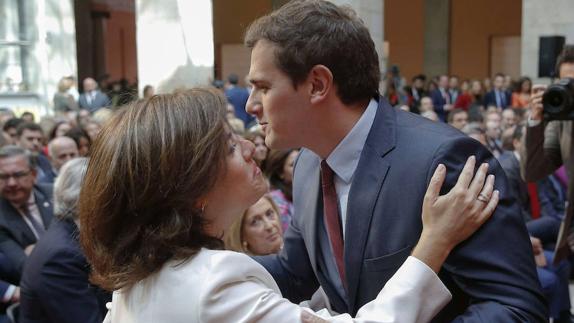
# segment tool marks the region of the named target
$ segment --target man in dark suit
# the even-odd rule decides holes
[[[4,146],[0,150],[0,250],[9,260],[15,269],[14,275],[7,277],[8,281],[14,284],[19,284],[21,274],[27,257],[34,247],[36,242],[46,231],[53,217],[52,202],[52,185],[35,185],[36,175],[35,161],[30,152],[20,147],[14,146]]]
[[[512,105],[511,98],[511,93],[503,88],[504,82],[504,75],[500,73],[495,75],[493,86],[494,84],[494,89],[485,94],[484,102],[485,107],[494,106],[504,109]]]
[[[54,192],[54,212],[56,217],[47,232],[39,242],[27,260],[21,282],[20,323],[63,323],[67,322],[98,323],[102,322],[106,312],[105,303],[111,300],[110,295],[89,283],[90,267],[80,247],[79,240],[77,205],[83,176],[87,167],[87,159],[81,158],[66,163],[55,185]]]
[[[109,98],[106,94],[101,92],[98,88],[97,82],[92,78],[86,78],[83,82],[83,88],[84,92],[80,96],[78,102],[81,109],[85,109],[93,113],[103,107],[110,106],[111,102]]]
[[[292,1],[273,13],[254,22],[246,33],[246,45],[252,49],[249,79],[254,86],[246,110],[256,116],[266,134],[266,144],[272,148],[303,147],[295,167],[293,186],[294,217],[285,235],[284,247],[279,254],[257,259],[273,276],[285,297],[295,302],[309,299],[319,286],[323,287],[334,311],[355,314],[361,306],[374,299],[384,285],[411,253],[422,231],[421,214],[423,199],[429,181],[438,164],[445,164],[448,171],[443,191],[450,190],[468,157],[474,154],[478,163],[488,163],[490,172],[495,175],[501,199],[495,214],[475,235],[452,251],[439,275],[453,295],[453,300],[434,318],[438,322],[456,321],[477,322],[540,322],[547,319],[547,308],[537,279],[532,249],[524,223],[513,200],[509,198],[505,176],[499,164],[481,144],[446,125],[429,121],[413,114],[394,109],[377,95],[380,77],[377,54],[368,30],[354,14],[326,1]],[[330,200],[324,197],[321,182],[332,173],[335,196]],[[331,207],[323,207],[323,198]],[[322,185],[330,185],[327,179]]]
[[[431,98],[433,102],[434,109],[438,116],[441,121],[446,122],[449,111],[453,109],[453,103],[450,97],[448,90],[449,79],[447,75],[441,75],[439,78],[438,88],[431,92]]]
[[[245,106],[249,97],[249,93],[247,89],[239,86],[238,81],[238,76],[234,74],[230,74],[228,78],[228,83],[225,90],[225,94],[227,98],[228,102],[232,104],[235,110],[235,116],[242,121],[247,128],[254,119],[254,118],[245,111]]]
[[[424,88],[424,84],[426,81],[426,76],[423,74],[419,74],[412,78],[412,82],[411,87],[408,89],[407,93],[409,97],[410,108],[412,113],[420,114],[421,110],[419,108],[421,104],[421,99],[427,95],[427,94]]]

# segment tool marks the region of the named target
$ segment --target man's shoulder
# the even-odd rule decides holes
[[[49,183],[38,183],[35,185],[35,189],[44,195],[51,200],[52,199],[53,189],[53,184]]]
[[[428,144],[434,142],[439,142],[446,141],[458,138],[465,138],[467,136],[457,129],[445,123],[441,122],[433,121],[416,114],[400,110],[396,110],[396,124],[397,140],[401,141],[406,140],[414,140],[411,138],[416,138],[424,141],[419,143]]]

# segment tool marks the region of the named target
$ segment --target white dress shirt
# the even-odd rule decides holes
[[[195,257],[185,262],[169,262],[158,272],[131,287],[120,290],[113,293],[112,304],[108,303],[109,312],[103,323],[158,323],[162,322],[177,323],[193,323],[258,322],[287,323],[300,322],[301,311],[306,309],[290,302],[282,297],[278,287],[270,274],[258,263],[246,255],[228,251],[202,249]],[[331,316],[325,309],[315,313],[330,322],[397,322],[404,323],[429,321],[451,300],[451,294],[432,270],[414,257],[410,257],[387,283],[375,299],[361,307],[354,319],[347,314]]]
[[[363,114],[351,130],[329,155],[326,160],[327,163],[334,172],[334,183],[338,198],[339,213],[343,230],[343,240],[345,236],[345,229],[347,210],[348,197],[355,171],[359,162],[363,148],[375,118],[378,103],[372,98]]]

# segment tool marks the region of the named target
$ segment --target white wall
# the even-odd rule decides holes
[[[136,0],[137,53],[138,61],[138,80],[141,88],[147,84],[155,86],[157,93],[166,93],[178,88],[190,87],[209,84],[213,77],[213,65],[214,61],[213,42],[212,9],[211,0],[196,0],[192,1],[184,0]]]
[[[522,75],[533,77],[535,83],[549,83],[549,78],[537,79],[538,73],[539,36],[547,36],[560,35],[566,37],[566,44],[574,44],[574,0],[548,0],[544,1],[536,0],[523,0],[522,11],[522,47],[521,70]]]

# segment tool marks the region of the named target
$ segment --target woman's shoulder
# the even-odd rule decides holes
[[[222,250],[217,250],[203,249],[191,259],[186,261],[172,261],[166,264],[160,275],[175,275],[194,279],[200,276],[203,284],[219,280],[232,279],[242,279],[251,276],[267,276],[271,277],[267,271],[258,263],[250,257],[245,254],[232,251]]]

